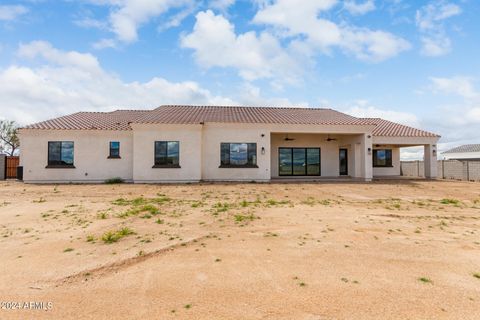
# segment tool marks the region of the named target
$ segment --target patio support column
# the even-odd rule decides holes
[[[437,171],[437,152],[436,145],[434,144],[424,145],[424,162],[425,178],[428,179],[437,179],[438,172]]]
[[[361,150],[361,177],[367,181],[371,181],[373,177],[372,150],[373,150],[372,145],[372,134],[363,134],[361,137],[361,144],[360,142]]]

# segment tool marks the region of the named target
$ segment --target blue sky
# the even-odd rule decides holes
[[[12,119],[24,124],[78,111],[106,111],[119,108],[147,109],[163,104],[290,105],[332,108],[358,116],[379,117],[431,130],[442,135],[441,150],[462,143],[480,143],[480,65],[479,2],[474,0],[407,1],[403,0],[304,0],[149,0],[30,0],[18,1],[2,0],[0,10],[0,118]],[[415,158],[416,150],[402,153],[403,158]]]

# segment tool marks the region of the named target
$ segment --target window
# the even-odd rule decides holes
[[[380,149],[376,150],[373,150],[373,167],[392,167],[392,150],[390,149]]]
[[[179,141],[155,141],[155,151],[154,168],[180,168],[179,161]]]
[[[68,141],[55,141],[53,142],[48,142],[48,163],[47,168],[74,168],[74,142]]]
[[[229,167],[257,168],[257,147],[256,143],[221,143],[221,163],[220,167],[228,168]]]
[[[120,157],[120,142],[113,141],[111,142],[110,143],[110,148],[109,157],[107,158],[114,159],[119,159]]]

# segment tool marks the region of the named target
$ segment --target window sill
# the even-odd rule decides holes
[[[177,168],[181,168],[181,166],[179,165],[155,165],[153,166],[152,167],[152,168],[157,169],[168,168],[166,169],[170,168],[174,168],[173,169]]]
[[[44,168],[49,169],[75,169],[75,166],[73,165],[48,165]]]
[[[392,168],[395,166],[391,165],[393,166],[373,166],[373,168]]]
[[[253,168],[251,169],[255,168],[259,168],[258,165],[220,165],[219,168]]]
[[[119,156],[108,156],[107,159],[121,159],[121,157]]]

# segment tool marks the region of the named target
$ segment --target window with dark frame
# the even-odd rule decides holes
[[[48,144],[48,161],[47,168],[74,168],[74,142],[70,141],[49,141]]]
[[[257,163],[257,143],[221,143],[221,161],[220,168],[258,168]]]
[[[155,141],[154,164],[153,168],[180,168],[179,161],[179,141]]]
[[[120,159],[120,142],[116,141],[112,141],[110,142],[109,153],[109,159]]]
[[[393,166],[392,161],[392,150],[390,149],[375,149],[377,150],[373,150],[373,167],[391,167]]]
[[[279,176],[321,176],[321,148],[309,148],[295,147],[291,148],[287,147],[279,147],[278,152],[279,160],[278,164]]]

